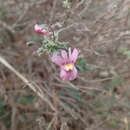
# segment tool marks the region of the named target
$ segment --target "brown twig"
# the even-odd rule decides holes
[[[36,86],[30,83],[31,82],[27,80],[29,79],[27,79],[21,74],[12,66],[1,56],[0,57],[0,63],[1,63],[5,66],[11,71],[19,77],[28,87],[32,90],[44,101],[48,104],[53,111],[57,111],[56,110],[55,108],[52,104],[44,94],[43,92],[41,93],[42,92],[38,90],[42,90],[41,89],[37,87],[37,88],[36,90]]]
[[[87,2],[86,0],[85,6],[86,4],[85,8],[79,13],[80,18],[83,14],[84,16],[84,14],[88,9],[93,1],[94,0],[88,0]]]
[[[52,9],[50,13],[50,17],[49,22],[51,24],[54,16],[56,5],[58,1],[59,0],[53,0],[53,5]]]
[[[17,130],[17,126],[16,119],[17,109],[14,107],[12,107],[12,111],[11,122],[11,130]]]
[[[4,22],[0,20],[0,25],[4,28],[10,31],[12,34],[16,32],[15,31],[11,26]]]

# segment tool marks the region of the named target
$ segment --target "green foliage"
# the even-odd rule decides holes
[[[41,46],[36,50],[36,52],[39,56],[43,54],[45,52],[49,52],[47,53],[52,54],[57,51],[63,49],[63,50],[67,50],[68,49],[67,45],[62,42],[57,41],[59,40],[59,34],[58,32],[54,32],[48,37],[44,36],[44,40],[42,37],[43,40],[39,42],[38,42],[34,39],[42,39],[40,38],[41,36],[42,35],[38,35],[36,38],[34,35],[33,40],[28,41],[27,44],[29,46],[39,43],[40,43]],[[38,26],[42,26],[40,27],[45,29],[47,28],[45,24],[42,24]]]
[[[81,96],[79,91],[74,88],[68,88],[67,90],[71,97],[78,102],[82,101],[81,100]]]
[[[118,100],[114,95],[105,95],[101,94],[99,95],[98,95],[92,104],[89,104],[90,110],[95,112],[95,114],[97,118],[97,119],[102,120],[106,119],[104,120],[106,120],[106,124],[110,126],[109,127],[115,128],[119,128],[120,126],[120,122],[119,124],[120,119],[116,117],[115,118],[114,111],[115,111],[117,106],[119,105]]]
[[[71,2],[70,4],[69,0],[63,0],[63,2],[62,3],[64,8],[71,8]]]
[[[130,50],[127,50],[122,53],[127,56],[129,59],[130,57]]]
[[[7,105],[1,97],[0,100],[0,121],[2,121],[7,128],[9,128],[11,124],[11,113]]]
[[[110,113],[109,120],[107,123],[110,127],[114,128],[118,128],[118,130],[121,126],[121,124],[119,120],[120,119],[114,119],[112,115]]]
[[[53,32],[53,40],[56,42],[58,42],[59,38],[59,32]]]
[[[21,97],[20,96],[16,96],[15,99],[16,103],[23,104],[33,104],[35,97],[31,95],[27,96]]]
[[[45,38],[42,42],[42,46],[41,47],[44,53],[44,49],[45,51],[49,51],[47,52],[51,54],[59,50],[63,49],[67,49],[67,48],[66,44],[64,44],[60,42],[57,41],[58,39],[58,36],[54,37],[54,40],[49,40],[51,39]],[[55,41],[55,40],[56,40],[56,41]]]
[[[0,109],[1,109],[7,105],[5,104],[4,99],[3,101],[0,97]]]
[[[79,57],[76,63],[76,67],[78,70],[79,71],[83,71],[94,70],[96,68],[92,66],[86,64],[86,60],[82,57]]]
[[[1,20],[5,20],[6,18],[7,12],[4,8],[0,8],[0,18]]]
[[[109,87],[109,89],[113,91],[113,89],[114,89],[120,85],[124,82],[124,79],[119,77],[114,79],[110,82]]]
[[[117,101],[115,97],[113,96],[108,97],[110,96],[103,97],[105,96],[102,95],[96,99],[93,104],[90,105],[90,109],[91,107],[92,109],[93,110],[100,113],[100,115],[104,114],[104,112],[107,113],[117,104]]]
[[[58,95],[63,96],[65,97],[67,92],[67,98],[69,96],[70,97],[76,101],[76,102],[80,102],[81,100],[81,96],[79,91],[74,88],[66,88],[66,93],[64,92],[59,92],[61,93]]]

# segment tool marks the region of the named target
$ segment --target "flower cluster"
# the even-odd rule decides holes
[[[76,79],[77,75],[77,70],[75,66],[76,61],[78,57],[78,53],[79,53],[77,49],[75,47],[74,49],[66,47],[65,45],[58,42],[59,41],[54,41],[49,39],[49,35],[51,35],[51,33],[44,27],[46,26],[36,24],[34,27],[34,30],[35,32],[44,36],[46,40],[43,41],[43,45],[44,44],[42,49],[46,49],[49,53],[52,52],[53,52],[51,57],[51,61],[57,65],[59,66],[60,70],[60,78],[63,80],[71,80],[69,81]]]

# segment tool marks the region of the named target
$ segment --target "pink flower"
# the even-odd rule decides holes
[[[37,23],[34,27],[34,31],[39,34],[48,35],[50,33],[45,29],[43,28],[39,25]]]
[[[56,55],[57,56],[52,56],[51,60],[60,67],[60,78],[63,80],[74,80],[77,76],[77,70],[74,64],[75,64],[76,61],[78,56],[78,50],[75,48],[72,50],[70,47],[68,53],[64,50],[63,49],[60,53],[60,56]]]

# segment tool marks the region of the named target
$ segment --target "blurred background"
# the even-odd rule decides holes
[[[36,92],[33,91],[11,71],[2,64],[0,64],[0,130],[129,130],[130,128],[130,59],[130,1],[128,0],[0,0],[0,55],[5,59],[30,82],[30,84],[34,85]],[[70,82],[64,81],[59,78],[59,69],[53,64],[50,61],[47,54],[44,54],[40,56],[35,55],[35,51],[39,48],[39,44],[31,46],[27,46],[27,41],[34,40],[38,41],[42,38],[34,32],[33,28],[35,24],[46,24],[52,27],[54,31],[59,31],[59,40],[70,46],[75,47],[80,49],[81,53],[85,60],[86,67],[81,69],[76,80]],[[40,98],[38,93],[40,93]]]

